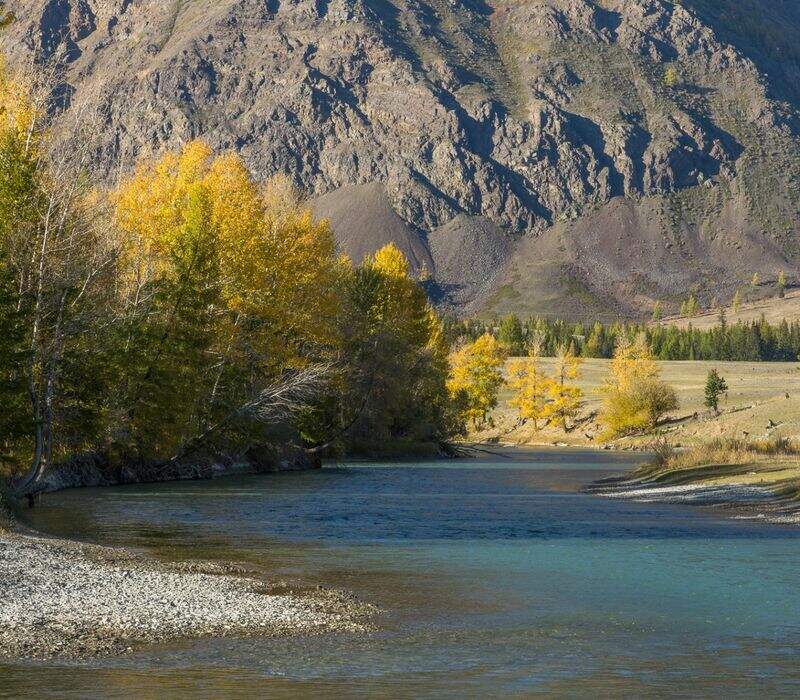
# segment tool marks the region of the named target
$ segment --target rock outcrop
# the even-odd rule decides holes
[[[259,178],[284,171],[324,208],[333,208],[341,242],[357,241],[356,258],[396,231],[418,267],[446,268],[439,300],[458,308],[518,299],[536,307],[516,278],[536,244],[553,250],[550,268],[609,310],[640,314],[650,299],[675,297],[693,288],[704,296],[729,294],[743,274],[758,271],[767,279],[797,262],[800,158],[798,143],[800,12],[791,3],[775,2],[768,13],[754,0],[434,0],[8,0],[17,20],[3,41],[12,56],[63,57],[67,96],[91,102],[102,124],[95,140],[97,171],[107,175],[130,168],[136,159],[200,136],[219,149],[237,149]],[[499,268],[475,299],[473,284],[453,271],[451,250],[430,251],[425,242],[442,226],[464,227],[465,217],[480,217],[508,237],[507,254],[494,256]],[[598,268],[579,225],[625,199],[642,221],[653,211],[663,212],[641,226],[608,222],[596,241]],[[385,192],[389,232],[354,206],[352,218],[340,202],[365,188],[373,211]],[[634,255],[642,239],[655,246],[670,272],[663,284],[654,258]],[[626,279],[604,271],[612,252]],[[558,230],[564,244],[530,243]],[[606,249],[610,239],[622,254]]]

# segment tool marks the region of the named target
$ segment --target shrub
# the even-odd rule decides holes
[[[608,391],[604,402],[603,417],[606,427],[604,438],[609,439],[653,430],[666,412],[677,409],[679,405],[676,393],[672,387],[659,379],[652,377],[636,378],[624,389],[617,388]]]

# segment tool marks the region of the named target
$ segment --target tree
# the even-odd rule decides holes
[[[0,30],[4,29],[12,23],[15,19],[14,14],[10,11],[6,10],[4,1],[0,1]]]
[[[681,81],[681,77],[676,67],[671,66],[666,69],[664,76],[664,83],[668,88],[673,88],[679,85]]]
[[[134,176],[123,182],[114,199],[123,252],[120,268],[122,306],[128,334],[123,346],[124,375],[118,413],[127,417],[116,429],[119,446],[154,460],[169,457],[214,425],[224,425],[227,437],[235,442],[263,438],[264,425],[242,409],[289,371],[330,359],[336,339],[337,274],[333,239],[328,222],[318,222],[301,206],[287,178],[272,179],[261,192],[239,157],[229,154],[215,157],[208,146],[200,141],[190,143],[178,154],[168,154],[156,162],[141,162]]]
[[[23,369],[31,410],[33,453],[27,473],[16,487],[21,494],[32,490],[43,473],[72,438],[69,434],[77,426],[71,406],[91,410],[82,414],[84,441],[95,429],[99,430],[102,410],[98,402],[88,400],[88,395],[102,396],[106,393],[98,377],[93,381],[83,371],[89,364],[74,361],[84,350],[94,363],[102,360],[97,352],[97,336],[108,326],[101,317],[105,300],[112,289],[114,249],[107,236],[108,226],[101,224],[103,213],[102,201],[93,194],[83,174],[88,168],[91,157],[87,132],[94,128],[77,104],[69,116],[59,120],[59,130],[73,141],[55,144],[48,139],[48,127],[58,110],[52,101],[53,87],[46,74],[13,74],[0,64],[0,249],[18,299],[26,345]],[[94,348],[86,342],[92,333],[95,337]]]
[[[3,408],[0,412],[0,462],[16,467],[21,457],[20,452],[21,445],[33,432],[32,418],[23,369],[25,365],[25,332],[24,317],[20,309],[20,300],[14,286],[13,277],[4,259],[0,258],[0,404]]]
[[[653,308],[652,317],[652,321],[657,323],[661,321],[662,317],[662,305],[660,301],[656,301]]]
[[[674,389],[659,379],[660,371],[647,344],[644,334],[640,334],[632,341],[624,338],[620,341],[610,366],[611,376],[601,389],[604,396],[601,419],[605,426],[604,437],[608,439],[654,429],[665,413],[678,407],[678,401]]]
[[[751,280],[751,286],[755,289],[757,289],[760,285],[760,277],[758,272],[755,272],[752,277]]]
[[[465,397],[460,394],[451,401],[446,384],[448,373],[448,350],[441,321],[432,310],[423,289],[411,276],[407,260],[394,244],[390,243],[355,269],[348,263],[342,263],[342,308],[337,318],[341,348],[340,399],[328,400],[317,416],[313,428],[304,426],[314,437],[314,442],[331,441],[330,433],[339,434],[339,440],[350,452],[371,453],[392,451],[393,446],[407,450],[410,443],[439,443],[465,431],[459,404]]]
[[[573,383],[580,378],[580,368],[583,360],[575,355],[572,346],[567,347],[562,344],[557,350],[554,373],[546,382],[546,392],[548,400],[543,409],[542,417],[547,420],[554,420],[559,423],[564,431],[568,430],[567,420],[575,418],[578,414],[581,404],[582,390]]]
[[[521,322],[517,316],[513,314],[509,314],[500,320],[497,337],[499,342],[505,346],[509,355],[517,357],[521,356],[525,354],[525,341]]]
[[[582,356],[590,358],[600,358],[604,356],[606,337],[604,326],[600,322],[596,322],[593,327],[591,332],[582,350]]]
[[[720,396],[728,391],[728,386],[726,380],[720,376],[716,369],[712,369],[708,374],[705,389],[705,406],[714,410],[715,414],[719,412],[718,406]]]
[[[785,273],[782,269],[778,274],[776,284],[778,291],[778,295],[782,300],[785,296],[787,285],[787,281]]]
[[[506,355],[505,348],[491,335],[486,333],[473,342],[454,352],[450,357],[451,370],[448,388],[452,397],[464,396],[464,417],[471,421],[475,427],[479,427],[486,422],[489,411],[496,407],[499,389],[505,382],[502,371]]]
[[[734,295],[732,302],[732,309],[735,315],[740,311],[741,307],[741,295],[740,290],[737,289]]]
[[[535,431],[539,429],[539,421],[544,415],[547,393],[547,382],[539,367],[537,356],[523,359],[515,359],[510,362],[508,368],[508,386],[514,393],[509,402],[511,406],[515,407],[523,420],[532,420]]]
[[[682,316],[694,316],[698,313],[699,309],[699,305],[697,299],[694,294],[691,294],[682,307]]]

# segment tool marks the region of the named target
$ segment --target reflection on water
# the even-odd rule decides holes
[[[696,509],[606,500],[574,493],[578,485],[630,465],[637,457],[605,453],[536,451],[479,460],[401,465],[354,464],[327,468],[320,472],[65,493],[50,496],[35,514],[35,525],[49,531],[106,543],[139,547],[163,558],[214,558],[242,562],[261,575],[303,585],[327,584],[347,588],[387,610],[377,634],[289,639],[206,640],[140,651],[130,657],[79,664],[0,665],[0,697],[295,697],[339,694],[389,698],[482,695],[491,690],[504,696],[544,695],[649,697],[785,695],[800,693],[800,613],[796,593],[800,532],[794,529],[724,520]]]

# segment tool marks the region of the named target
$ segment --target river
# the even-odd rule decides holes
[[[376,697],[596,697],[790,697],[800,695],[800,528],[734,520],[699,508],[609,500],[578,493],[579,485],[633,466],[637,455],[577,450],[529,450],[471,460],[402,464],[347,463],[309,472],[94,490],[74,490],[48,496],[32,514],[32,524],[44,531],[106,544],[132,547],[164,559],[207,559],[240,561],[261,575],[297,586],[343,587],[383,609],[376,633],[283,639],[202,640],[140,650],[126,657],[85,662],[0,663],[0,698],[71,698]]]

